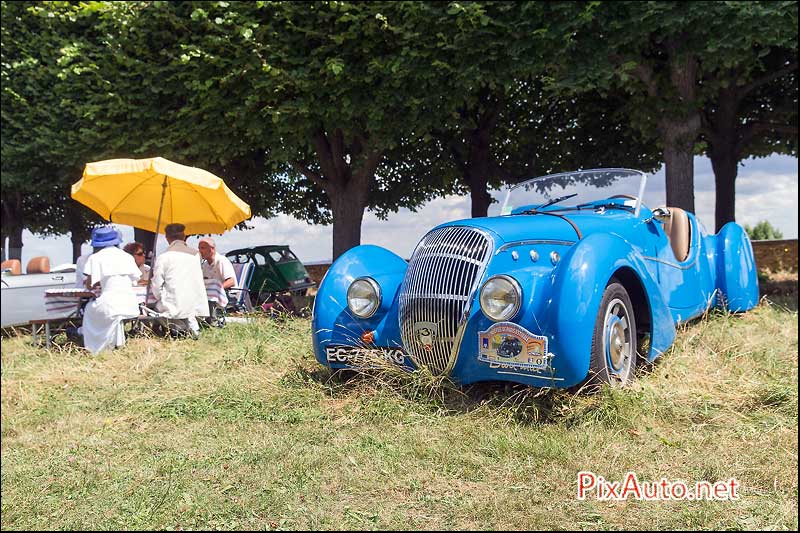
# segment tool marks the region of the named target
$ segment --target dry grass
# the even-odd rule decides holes
[[[795,306],[764,305],[742,316],[715,313],[682,329],[672,350],[629,389],[585,397],[498,384],[459,388],[431,375],[375,371],[345,380],[314,363],[307,320],[267,320],[205,332],[201,342],[134,339],[123,349],[92,358],[75,349],[34,349],[24,337],[4,339],[2,349],[2,529],[213,528],[250,529],[517,529],[567,528],[698,529],[797,529],[797,314]],[[681,479],[689,481],[737,478],[744,488],[737,502],[603,502],[575,500],[577,471],[589,469],[615,481],[633,469],[642,480]]]

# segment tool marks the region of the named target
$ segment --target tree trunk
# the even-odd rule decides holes
[[[324,190],[330,201],[333,218],[333,241],[332,260],[334,261],[347,250],[360,244],[363,214],[368,202],[370,190],[375,180],[375,173],[383,157],[383,152],[369,149],[367,135],[354,135],[350,143],[346,142],[343,131],[337,128],[328,134],[323,128],[319,128],[312,137],[321,171],[320,175],[298,161],[292,164]]]
[[[717,232],[727,223],[735,220],[735,182],[738,172],[738,163],[741,154],[741,150],[737,119],[741,97],[739,89],[736,85],[720,90],[716,109],[714,113],[707,113],[706,128],[706,135],[709,147],[706,153],[711,161],[715,177],[715,231]]]
[[[470,189],[471,199],[471,217],[486,217],[488,213],[488,208],[493,200],[487,190],[490,159],[490,138],[493,121],[486,121],[480,128],[473,131],[470,136],[469,154],[464,178]]]
[[[8,237],[9,241],[9,251],[7,259],[17,259],[21,261],[21,252],[23,244],[22,236],[23,228],[21,225],[16,225],[8,228],[4,228],[3,237],[3,254],[5,254],[5,238]]]
[[[361,239],[361,224],[362,224],[365,205],[358,205],[354,198],[350,198],[346,191],[338,191],[329,195],[331,203],[333,216],[333,243],[332,258],[334,262],[338,257],[351,248],[360,245]]]
[[[333,218],[333,241],[332,260],[334,261],[345,252],[361,243],[361,227],[364,212],[368,203],[369,194],[377,166],[382,157],[380,154],[372,154],[359,162],[357,167],[353,169],[348,165],[339,167],[335,173],[337,178],[329,181],[326,190],[331,203]]]
[[[695,143],[699,135],[701,126],[701,118],[696,105],[696,92],[698,65],[696,58],[690,54],[680,53],[679,38],[667,40],[666,47],[669,54],[670,82],[675,89],[678,97],[664,112],[664,116],[659,122],[660,133],[664,144],[664,156],[666,180],[666,197],[667,205],[677,207],[694,213],[694,175],[693,160]]]
[[[7,237],[10,241],[10,234],[7,228],[4,225],[2,228],[2,232],[0,232],[0,262],[5,261],[11,258],[10,254],[6,254],[6,247]]]
[[[81,256],[82,252],[82,245],[86,240],[81,236],[77,236],[73,233],[71,234],[72,252],[72,257],[73,263],[77,262],[77,259]]]
[[[0,225],[2,229],[3,243],[2,241],[3,255],[5,255],[5,242],[6,236],[9,240],[9,254],[3,259],[17,259],[21,261],[21,252],[23,244],[22,235],[24,227],[22,204],[22,194],[18,192],[5,193],[2,202],[2,220],[0,220]]]
[[[664,155],[666,188],[666,202],[668,206],[677,207],[693,213],[695,212],[694,197],[694,189],[693,154],[694,139],[689,143],[685,143],[681,139],[667,135],[665,139]]]
[[[493,200],[487,190],[488,182],[485,172],[477,175],[471,176],[467,181],[470,188],[471,200],[471,218],[488,216],[488,208]]]
[[[90,239],[91,233],[86,227],[85,222],[81,218],[77,207],[74,207],[68,211],[68,221],[72,244],[73,262],[77,261],[81,254],[82,244]]]
[[[718,232],[727,223],[735,220],[735,182],[738,172],[738,159],[733,148],[727,149],[716,147],[713,151],[709,151],[715,178],[715,231]]]
[[[147,260],[150,261],[152,258],[152,252],[154,245],[154,240],[155,234],[154,232],[134,227],[134,237],[135,241],[141,243],[144,247]]]
[[[469,140],[468,155],[464,172],[464,179],[470,189],[471,199],[471,214],[472,218],[488,216],[488,208],[492,201],[491,195],[487,192],[491,160],[491,141],[492,133],[496,124],[498,112],[503,100],[503,94],[495,95],[485,88],[480,93],[481,104],[477,111],[477,127],[469,133]]]

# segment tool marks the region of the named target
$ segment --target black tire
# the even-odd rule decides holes
[[[633,380],[637,361],[637,333],[633,305],[625,288],[617,279],[612,278],[606,287],[597,313],[592,341],[589,375],[584,382],[583,388],[589,391],[597,390],[602,384],[608,384],[614,387],[624,387]]]

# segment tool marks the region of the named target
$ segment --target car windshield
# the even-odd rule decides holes
[[[508,192],[500,215],[519,214],[538,209],[555,209],[589,207],[595,205],[615,205],[629,208],[638,216],[647,175],[640,171],[625,169],[595,169],[550,175],[534,178],[512,187]]]

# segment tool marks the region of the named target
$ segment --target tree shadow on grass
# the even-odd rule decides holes
[[[294,370],[286,373],[280,381],[286,386],[316,386],[330,399],[357,399],[369,402],[371,398],[384,397],[388,394],[399,402],[404,402],[421,410],[441,416],[460,416],[477,412],[484,412],[521,424],[541,424],[562,422],[569,418],[567,413],[577,393],[558,389],[543,389],[510,382],[492,381],[460,386],[456,384],[446,376],[436,376],[426,371],[411,372],[397,368],[382,368],[366,370],[334,370],[324,367],[309,369],[300,365]]]
[[[762,279],[760,273],[759,278],[759,289],[762,302],[766,301],[771,305],[792,312],[797,312],[798,308],[798,281],[797,272],[787,272],[773,276],[768,275]]]
[[[641,408],[639,395],[629,389],[613,389],[606,386],[595,391],[546,388],[538,388],[505,381],[483,382],[461,387],[445,376],[435,376],[425,369],[411,372],[390,364],[381,365],[379,360],[374,369],[362,371],[350,370],[333,370],[317,365],[311,370],[301,366],[283,376],[288,381],[299,381],[319,388],[332,399],[355,398],[365,401],[389,394],[398,402],[404,402],[426,412],[446,416],[460,416],[480,410],[523,424],[541,424],[556,423],[569,425],[599,422],[606,424],[624,425],[626,413],[635,413]],[[795,293],[765,297],[762,303],[776,307],[782,312],[797,313],[797,293],[795,289]],[[731,315],[723,310],[715,309],[681,326],[690,329],[705,323],[711,317]],[[640,379],[655,371],[665,357],[660,357],[650,364],[642,360],[637,372]]]
[[[789,312],[796,313],[798,310],[798,295],[796,290],[794,294],[778,294],[766,296],[766,300],[772,305],[782,310]]]

